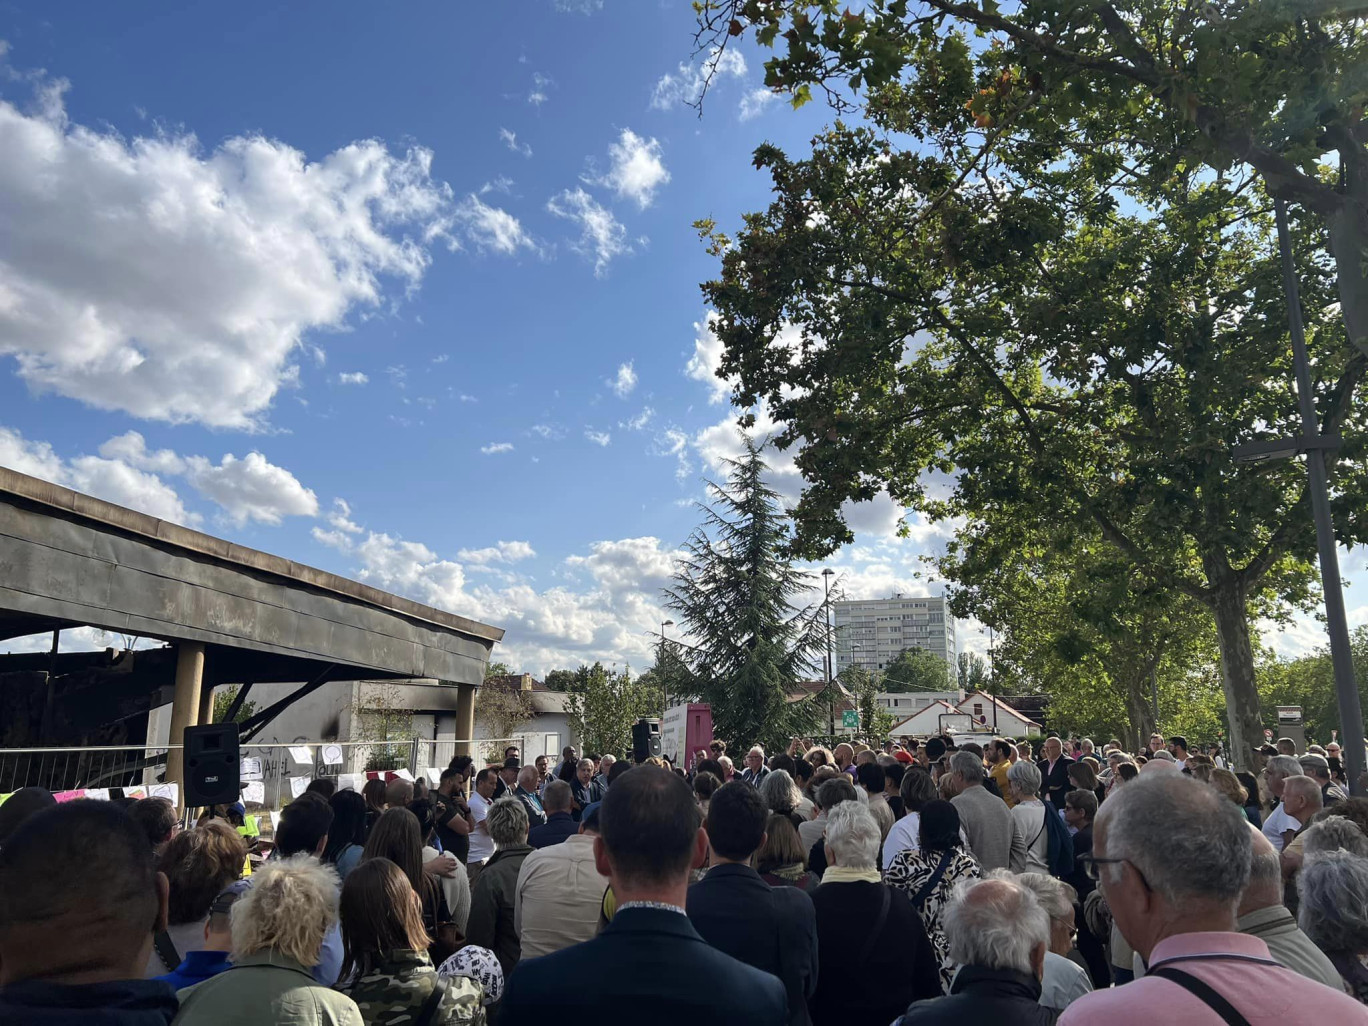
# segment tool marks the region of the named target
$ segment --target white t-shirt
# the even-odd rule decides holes
[[[1283,832],[1289,830],[1300,830],[1301,824],[1285,812],[1280,802],[1265,819],[1262,828],[1263,832],[1280,854],[1284,846]]]
[[[896,821],[886,837],[882,850],[882,867],[887,870],[893,859],[899,852],[904,850],[917,851],[919,847],[919,823],[920,817],[918,812],[908,812],[900,819]]]
[[[495,848],[493,840],[485,830],[480,829],[481,824],[485,824],[490,805],[478,792],[472,792],[468,802],[475,825],[471,830],[469,836],[470,840],[468,864],[484,863],[494,852]]]

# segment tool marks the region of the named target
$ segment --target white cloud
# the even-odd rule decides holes
[[[261,453],[254,451],[239,459],[232,454],[225,454],[217,465],[202,457],[189,457],[187,478],[196,489],[222,507],[233,522],[240,526],[250,520],[268,524],[279,524],[285,516],[317,516],[320,507],[315,493],[301,484],[288,470],[270,463]]]
[[[480,448],[480,452],[486,455],[501,454],[514,451],[514,446],[512,443],[504,442],[502,443],[491,443]]]
[[[334,498],[333,503],[333,509],[324,517],[330,525],[336,529],[347,534],[358,534],[362,532],[362,528],[351,520],[351,510],[349,504],[341,498]]]
[[[549,99],[548,88],[554,85],[554,81],[548,76],[538,72],[533,74],[533,82],[527,97],[527,102],[535,107],[539,107]]]
[[[605,208],[596,203],[582,187],[564,191],[547,202],[547,210],[553,214],[576,222],[581,230],[580,240],[572,247],[583,255],[594,259],[596,276],[603,277],[612,258],[632,252],[624,226]]]
[[[638,382],[638,378],[633,366],[633,362],[629,361],[620,365],[614,378],[609,380],[608,385],[619,398],[626,398],[635,388]]]
[[[637,415],[624,422],[619,422],[619,427],[630,430],[637,431],[642,430],[651,422],[655,415],[655,411],[652,407],[646,406]]]
[[[495,192],[507,195],[510,194],[515,183],[514,180],[506,176],[500,175],[491,180],[483,184],[480,190],[480,195],[486,195],[490,193]]]
[[[553,5],[556,11],[567,13],[576,13],[588,15],[603,8],[603,0],[554,0]]]
[[[528,143],[519,143],[515,132],[506,128],[499,128],[499,137],[504,143],[508,149],[529,159],[533,153],[532,149]]]
[[[629,198],[635,201],[641,210],[651,205],[656,190],[670,181],[670,175],[663,163],[660,143],[654,138],[647,140],[637,135],[631,129],[623,129],[618,141],[609,145],[610,169],[598,182],[614,189],[619,198]]]
[[[586,428],[583,436],[590,442],[601,447],[607,447],[611,441],[611,435],[607,432],[597,431],[592,429]]]
[[[744,94],[739,103],[738,114],[739,120],[743,122],[751,120],[761,115],[779,98],[778,94],[765,87],[759,87]]]
[[[461,393],[458,398],[461,403],[477,403],[479,398],[468,394]]]
[[[13,355],[20,375],[35,392],[49,391],[144,418],[236,428],[256,428],[279,389],[297,380],[294,358],[309,330],[344,327],[353,308],[383,303],[387,278],[408,289],[418,285],[430,262],[428,245],[445,235],[451,200],[449,187],[430,176],[432,153],[416,146],[398,157],[375,139],[350,144],[313,163],[287,143],[257,135],[233,136],[207,153],[192,134],[165,133],[127,140],[111,130],[70,124],[61,103],[61,89],[39,76],[26,76],[41,95],[34,114],[0,100],[0,354]]]
[[[121,459],[92,456],[79,456],[68,463],[59,457],[48,443],[29,441],[12,429],[0,427],[0,465],[168,521],[188,526],[198,525],[201,517],[187,510],[175,490],[158,476]],[[141,435],[131,433],[106,443],[111,456],[122,449],[148,467],[164,462],[163,456],[179,459],[166,452],[147,454]]]
[[[467,563],[483,565],[491,563],[512,563],[536,557],[536,552],[527,541],[498,541],[495,546],[472,550],[462,549],[458,551],[457,558]]]
[[[481,249],[490,249],[506,255],[514,254],[520,248],[536,248],[516,217],[499,208],[487,205],[474,194],[470,194],[456,206],[453,217],[456,223],[462,226],[466,237]]]
[[[693,354],[686,365],[686,374],[689,378],[705,383],[709,389],[709,403],[719,404],[729,401],[734,385],[730,379],[719,378],[716,373],[720,365],[724,346],[714,332],[714,325],[720,319],[716,311],[708,310],[703,321],[694,323],[695,337]]]
[[[369,383],[369,377],[363,372],[345,372],[338,375],[338,382],[345,385],[363,385]]]
[[[564,437],[564,430],[558,426],[538,423],[531,426],[530,431],[545,440],[552,441],[559,440]]]
[[[149,452],[143,435],[136,431],[131,431],[110,439],[99,447],[99,454],[109,460],[119,460],[137,469],[162,474],[181,474],[185,468],[184,460],[169,448]]]
[[[746,63],[742,54],[735,49],[715,50],[699,65],[680,63],[675,73],[668,73],[659,79],[653,91],[650,108],[660,110],[671,110],[683,104],[696,103],[702,93],[711,67],[714,78],[730,76],[740,78],[746,74]]]

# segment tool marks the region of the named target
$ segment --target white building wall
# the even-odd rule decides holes
[[[888,599],[838,601],[833,604],[833,621],[835,633],[834,655],[837,673],[853,664],[872,671],[884,670],[901,652],[911,648],[923,648],[945,659],[948,665],[948,674],[956,670],[957,652],[954,617],[949,615],[944,596],[908,596],[896,595]]]

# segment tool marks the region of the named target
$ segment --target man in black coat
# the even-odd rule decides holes
[[[1063,744],[1057,736],[1052,735],[1044,742],[1043,749],[1044,757],[1037,764],[1042,780],[1040,795],[1053,805],[1056,811],[1063,809],[1067,793],[1075,788],[1068,778],[1068,769],[1073,760],[1063,754]]]
[[[572,799],[572,786],[564,781],[554,780],[547,784],[541,803],[546,814],[546,822],[530,827],[528,842],[534,848],[540,849],[563,842],[570,836],[578,833],[579,825],[571,815]]]
[[[702,864],[708,846],[690,787],[675,774],[653,766],[637,766],[624,773],[611,785],[600,809],[600,836],[594,841],[596,868],[609,879],[617,908],[611,921],[594,939],[545,956],[521,962],[510,976],[502,1004],[499,1026],[544,1026],[548,1022],[576,1024],[613,1021],[625,1015],[646,1014],[653,1026],[778,1026],[788,1021],[785,993],[782,982],[717,950],[700,937],[685,913],[690,870]]]
[[[712,851],[712,866],[704,878],[689,888],[686,911],[695,929],[712,946],[782,980],[787,991],[788,1021],[793,1026],[806,1026],[810,1021],[806,1002],[816,990],[818,958],[815,909],[808,894],[796,887],[771,888],[749,864],[750,857],[765,843],[769,809],[755,787],[746,782],[734,780],[711,795],[705,827]]]
[[[971,883],[946,906],[942,925],[950,942],[949,956],[962,965],[947,996],[913,1003],[896,1026],[963,1026],[974,1023],[999,1023],[1017,1026],[1052,1026],[1057,1020],[1059,1011],[1040,1006],[1041,980],[1049,936],[1049,917],[1032,893],[1011,879],[989,879]]]

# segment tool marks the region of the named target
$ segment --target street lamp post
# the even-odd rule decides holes
[[[826,664],[825,668],[826,686],[829,698],[829,732],[834,739],[835,733],[835,722],[834,717],[835,697],[832,687],[833,676],[832,655],[832,629],[830,611],[829,582],[834,573],[830,568],[825,568],[822,573],[824,585],[824,618],[826,629]]]
[[[1352,794],[1364,794],[1360,779],[1365,767],[1365,747],[1361,704],[1352,659],[1329,495],[1326,452],[1337,447],[1338,438],[1322,436],[1316,414],[1308,353],[1306,347],[1297,280],[1284,199],[1275,197],[1275,214],[1288,311],[1302,430],[1302,437],[1252,443],[1235,447],[1231,455],[1236,462],[1256,462],[1305,454],[1316,530],[1322,585],[1343,742],[1346,773]]]
[[[661,638],[660,653],[657,663],[657,671],[661,679],[662,695],[662,718],[668,710],[669,695],[668,690],[668,683],[664,666],[666,647],[666,628],[674,625],[674,620],[668,619],[661,623]]]

